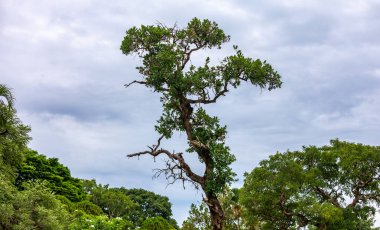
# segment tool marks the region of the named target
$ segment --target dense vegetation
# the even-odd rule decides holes
[[[313,146],[305,147],[300,151],[278,153],[263,161],[251,172],[245,174],[244,186],[240,189],[225,189],[224,193],[219,196],[226,215],[224,225],[225,229],[299,229],[303,227],[310,229],[359,229],[364,230],[373,228],[375,212],[380,203],[380,146],[372,146],[335,140],[331,140],[331,145],[320,147]],[[188,230],[201,229],[206,230],[211,229],[209,214],[204,203],[197,205],[192,205],[189,216],[183,225],[182,230]]]
[[[49,158],[28,148],[27,144],[30,139],[28,133],[31,129],[18,119],[14,105],[14,99],[10,90],[4,85],[0,85],[0,229],[79,229],[157,229],[161,230],[178,229],[177,223],[172,217],[171,204],[167,198],[154,193],[141,189],[111,188],[107,185],[97,184],[95,180],[80,179],[72,177],[69,169],[61,164],[57,158]]]

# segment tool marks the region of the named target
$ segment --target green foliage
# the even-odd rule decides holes
[[[224,229],[231,230],[251,229],[255,229],[254,227],[250,228],[247,221],[243,217],[243,209],[239,202],[239,189],[231,189],[227,186],[223,191],[218,197],[224,212],[225,216],[224,225],[223,224]],[[211,230],[212,228],[210,220],[210,216],[208,208],[206,204],[203,202],[198,205],[193,204],[191,205],[188,218],[183,222],[181,230]]]
[[[15,188],[9,180],[9,179],[4,176],[6,175],[0,174],[0,214],[1,212],[0,219],[0,223],[1,229],[4,229],[11,225],[13,221],[14,211],[14,207],[13,205],[16,198],[15,199],[15,195],[16,189]]]
[[[121,217],[125,215],[132,210],[137,206],[137,204],[133,202],[130,198],[121,191],[114,189],[109,189],[105,191],[104,191],[101,195],[100,201],[98,205],[107,213],[108,213],[109,218],[117,217]]]
[[[70,221],[70,216],[69,214],[59,200],[55,198],[55,197],[47,187],[46,183],[38,181],[25,184],[25,190],[18,192],[14,186],[0,177],[0,214],[0,223],[1,229],[66,229]]]
[[[30,128],[26,126],[18,119],[14,105],[14,98],[10,89],[4,85],[0,85],[0,214],[0,229],[65,229],[68,225],[70,218],[69,214],[61,203],[52,193],[48,187],[46,182],[42,182],[37,178],[32,182],[24,183],[24,191],[18,191],[14,184],[15,179],[17,176],[17,170],[25,163],[24,158],[24,153],[26,149],[26,145],[30,138],[28,135]]]
[[[11,91],[6,85],[2,84],[0,84],[0,104],[5,107],[12,108],[14,103],[14,99],[13,95]],[[3,119],[3,112],[2,114],[1,113]]]
[[[97,216],[102,215],[104,214],[103,210],[97,205],[88,200],[84,200],[75,204],[75,209],[77,210],[81,210],[88,214]]]
[[[281,229],[295,228],[306,226],[326,229],[370,229],[375,211],[374,204],[379,204],[380,191],[379,187],[380,163],[380,147],[332,140],[330,146],[317,147],[313,146],[305,147],[300,151],[281,153],[271,156],[269,160],[260,162],[260,167],[255,168],[251,173],[247,174],[241,196],[241,202],[246,210],[246,219],[259,220],[265,227]]]
[[[30,128],[22,124],[17,117],[14,107],[14,98],[9,88],[0,84],[0,229],[103,229],[107,230],[122,229],[134,229],[150,217],[162,216],[166,219],[151,219],[149,223],[158,223],[158,227],[163,225],[167,229],[174,229],[176,222],[172,218],[171,205],[167,197],[163,197],[147,191],[135,189],[129,191],[123,188],[111,188],[107,186],[97,185],[95,180],[81,180],[72,177],[68,168],[59,163],[58,158],[49,158],[25,147],[30,138],[28,134]],[[138,216],[136,223],[132,223],[128,218],[134,215]],[[141,203],[136,203],[129,198],[128,193],[133,194],[133,199]]]
[[[11,90],[4,85],[0,84],[0,168],[1,172],[11,179],[13,180],[15,177],[15,170],[22,163],[23,157],[22,153],[27,144],[30,139],[28,135],[30,131],[29,127],[22,124],[22,123],[16,115],[16,111],[14,107],[14,98],[11,92]]]
[[[127,218],[133,222],[137,226],[141,226],[143,221],[149,218],[158,217],[162,217],[167,221],[173,226],[177,228],[177,223],[172,217],[171,203],[170,203],[168,198],[143,189],[129,189],[121,188],[120,190],[124,192],[132,201],[139,205],[133,209],[127,214]]]
[[[40,180],[44,180],[48,181],[48,186],[55,194],[60,195],[67,197],[70,201],[77,202],[83,200],[85,196],[85,192],[79,179],[72,177],[70,172],[68,168],[59,163],[57,158],[47,158],[46,156],[39,154],[35,151],[31,150],[24,150],[25,160],[21,166],[18,171],[19,174],[17,178],[16,183],[19,188],[22,188],[22,183],[27,181]]]
[[[110,219],[118,217],[123,217],[134,209],[137,208],[138,204],[134,203],[129,196],[124,193],[124,192],[117,188],[108,188],[108,185],[103,186],[101,185],[96,185],[96,181],[87,181],[86,184],[92,186],[87,188],[90,192],[90,201],[101,208],[103,212],[107,214]],[[93,183],[91,182],[95,182],[95,186]]]
[[[236,175],[229,166],[230,164],[234,162],[236,158],[229,152],[229,147],[225,146],[224,141],[225,137],[227,133],[226,126],[221,127],[219,124],[219,120],[217,117],[213,117],[209,116],[203,108],[198,108],[194,115],[194,121],[193,121],[196,125],[193,130],[193,135],[197,137],[197,140],[205,145],[207,145],[211,153],[212,165],[210,168],[210,173],[207,178],[208,182],[205,187],[206,193],[211,193],[218,194],[222,192],[223,188],[221,185],[226,185],[233,181]],[[194,146],[190,146],[187,152],[196,152],[198,148]],[[202,163],[204,161],[201,156],[199,159]]]
[[[103,230],[127,230],[134,229],[133,225],[130,221],[123,219],[119,217],[111,219],[104,215],[89,215],[81,211],[77,211],[73,214],[75,214],[75,218],[74,222],[70,224],[69,229],[72,230],[86,230],[90,229]]]
[[[174,227],[170,225],[168,221],[162,217],[158,216],[159,217],[152,217],[147,219],[142,223],[141,230],[175,230],[175,228]]]
[[[131,224],[136,228],[141,227],[143,222],[148,219],[156,217],[163,217],[173,228],[178,229],[176,221],[172,217],[171,204],[167,197],[161,196],[149,191],[141,189],[112,188],[106,185],[97,184],[95,180],[81,180],[84,189],[88,194],[88,198],[91,203],[100,207],[107,215],[109,219],[121,218]],[[87,214],[91,214],[90,212],[83,209]]]
[[[209,211],[207,205],[203,202],[198,205],[192,204],[191,205],[189,213],[189,217],[183,222],[181,230],[211,230],[212,228],[211,224]]]
[[[239,189],[233,188],[235,189],[231,189],[227,187],[226,187],[223,192],[219,197],[219,199],[222,205],[225,215],[224,228],[228,230],[236,230],[245,229],[246,222],[243,218],[243,209],[239,203]]]

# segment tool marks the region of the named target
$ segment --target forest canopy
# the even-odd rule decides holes
[[[134,229],[154,224],[165,227],[165,229],[178,229],[177,223],[172,217],[171,203],[168,198],[142,189],[112,188],[107,185],[102,185],[93,180],[80,179],[72,176],[69,168],[61,164],[57,158],[49,158],[27,147],[28,141],[31,139],[29,135],[30,127],[23,124],[17,116],[17,112],[14,106],[14,97],[10,89],[4,85],[0,85],[0,225],[0,229],[79,229]]]

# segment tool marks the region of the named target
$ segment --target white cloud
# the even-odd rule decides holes
[[[154,24],[158,21],[171,25],[176,23],[182,28],[193,16],[215,20],[232,38],[232,42],[219,52],[203,53],[194,57],[193,63],[203,63],[201,59],[208,55],[216,55],[215,62],[231,52],[230,45],[237,44],[247,56],[268,60],[283,77],[283,88],[269,93],[244,86],[221,100],[220,104],[207,107],[211,112],[221,118],[221,122],[228,125],[229,131],[228,143],[238,159],[233,165],[241,181],[236,185],[241,185],[244,171],[250,171],[259,161],[278,150],[282,151],[299,149],[303,145],[325,145],[332,137],[378,145],[380,96],[380,68],[379,15],[380,5],[377,0],[345,1],[341,0],[331,1],[327,4],[319,1],[201,1],[147,1],[143,3],[136,1],[44,1],[37,2],[28,1],[6,1],[0,5],[0,80],[13,88],[17,98],[16,105],[20,112],[22,120],[33,127],[31,146],[47,156],[57,157],[71,169],[75,176],[89,178],[94,177],[102,183],[109,183],[114,186],[141,187],[169,196],[173,204],[175,217],[182,222],[191,203],[201,198],[190,187],[184,193],[179,183],[168,188],[162,179],[152,181],[152,170],[163,164],[162,159],[154,163],[152,158],[128,159],[124,156],[130,152],[143,150],[146,146],[154,143],[157,136],[153,127],[161,112],[158,96],[139,86],[124,89],[122,85],[139,77],[134,67],[140,62],[136,57],[124,57],[118,49],[126,29],[143,24]],[[185,149],[183,135],[166,144],[170,149],[181,151]],[[191,158],[192,163],[200,172],[203,167],[196,164],[196,158]]]

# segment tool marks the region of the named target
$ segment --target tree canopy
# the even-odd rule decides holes
[[[371,229],[375,212],[375,205],[379,205],[380,197],[380,146],[371,146],[335,140],[331,140],[331,145],[320,147],[312,146],[304,147],[302,151],[298,151],[274,154],[269,160],[262,161],[259,167],[255,168],[251,173],[247,174],[242,191],[241,202],[246,210],[247,219],[258,220],[267,228],[284,229],[304,227],[323,229]]]
[[[29,182],[25,184],[25,189],[19,192],[9,181],[5,180],[0,175],[0,229],[66,229],[70,221],[70,215],[58,199],[54,195],[46,185],[46,183],[41,181]]]
[[[83,200],[85,192],[81,184],[80,180],[71,176],[70,170],[59,162],[57,158],[49,158],[32,150],[28,149],[23,152],[25,159],[21,165],[18,170],[18,176],[16,180],[16,185],[18,185],[21,189],[23,182],[37,180],[44,180],[48,181],[48,186],[55,194],[65,196],[71,201],[77,202]]]
[[[131,27],[126,33],[121,45],[122,52],[127,55],[136,54],[142,61],[142,65],[137,68],[143,79],[133,81],[125,86],[133,84],[141,84],[160,94],[163,112],[155,127],[160,136],[156,144],[145,151],[130,154],[129,157],[138,156],[148,154],[154,157],[164,154],[168,159],[165,168],[158,171],[157,175],[164,174],[171,184],[177,180],[188,181],[204,191],[206,202],[210,210],[214,229],[222,229],[224,214],[217,197],[224,187],[233,181],[235,175],[229,165],[236,159],[224,142],[227,132],[226,126],[220,125],[217,117],[210,116],[205,110],[204,105],[215,103],[220,98],[228,93],[231,88],[236,88],[243,82],[247,82],[262,89],[272,90],[281,86],[280,76],[267,62],[247,57],[235,46],[235,54],[225,58],[217,65],[211,65],[211,61],[208,56],[200,67],[190,63],[192,55],[196,51],[216,48],[220,49],[222,44],[228,42],[231,38],[214,22],[193,18],[183,30],[176,26],[168,27],[162,24],[151,26]],[[186,134],[188,145],[187,153],[197,153],[200,162],[205,166],[204,174],[196,174],[187,163],[184,152],[176,152],[160,147],[163,141],[172,137],[173,132],[182,132]]]
[[[136,207],[128,213],[128,219],[132,220],[135,224],[136,223],[139,227],[142,222],[148,218],[161,217],[168,221],[171,225],[176,227],[177,225],[176,221],[172,217],[171,203],[169,201],[168,197],[162,196],[146,190],[142,189],[130,189],[120,188],[120,190],[124,192],[132,201],[137,203],[141,205]]]
[[[31,138],[29,137],[30,127],[22,124],[21,120],[17,117],[16,110],[14,107],[14,97],[11,91],[7,86],[0,84],[0,170],[10,178],[15,179],[15,169],[20,166],[23,157],[22,153],[26,147],[26,145]]]
[[[138,204],[133,202],[129,196],[124,193],[124,192],[117,188],[109,188],[108,185],[103,186],[98,184],[91,192],[91,201],[95,204],[102,208],[103,211],[107,214],[110,219],[118,217],[123,217],[128,214],[134,209],[137,208]]]

